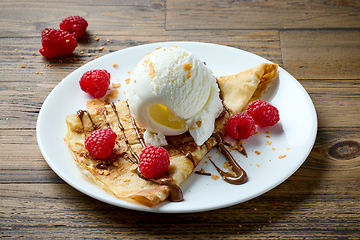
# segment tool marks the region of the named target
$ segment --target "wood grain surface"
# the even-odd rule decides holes
[[[13,0],[0,2],[0,176],[0,238],[11,239],[178,239],[360,239],[360,93],[360,2],[355,0],[304,1],[286,0],[230,0],[226,1],[204,0],[192,1],[188,0],[88,1]],[[79,192],[60,179],[46,163],[37,145],[36,136],[36,121],[43,102],[52,89],[66,76],[81,66],[103,55],[132,46],[164,41],[192,41],[222,44],[251,52],[277,63],[295,77],[308,92],[316,108],[319,126],[315,144],[309,156],[297,172],[276,188],[252,200],[230,207],[201,213],[181,214],[153,214],[129,210],[102,203]],[[72,15],[81,15],[90,23],[87,32],[79,41],[79,45],[71,56],[47,59],[40,55],[41,38],[40,33],[46,27],[57,28],[62,19]]]

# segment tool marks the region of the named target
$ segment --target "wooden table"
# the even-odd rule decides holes
[[[172,238],[231,239],[360,239],[360,130],[359,126],[360,112],[360,2],[355,0],[306,1],[282,0],[262,1],[166,0],[50,1],[15,0],[11,1],[0,1],[0,66],[1,77],[0,90],[0,169],[0,230],[2,238],[27,239],[74,238],[167,239]],[[252,200],[230,207],[201,213],[183,214],[154,214],[124,209],[103,203],[85,195],[65,183],[50,169],[39,150],[36,138],[36,123],[38,114],[43,102],[52,89],[65,77],[79,67],[105,54],[132,46],[163,41],[192,41],[216,43],[249,51],[277,63],[291,74],[304,86],[314,103],[318,116],[318,134],[314,147],[306,161],[296,173],[276,188]],[[69,15],[82,15],[89,23],[88,29],[72,56],[48,60],[40,55],[41,31],[47,27],[57,28],[60,21]]]

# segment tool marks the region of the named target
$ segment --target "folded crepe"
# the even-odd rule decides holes
[[[173,189],[168,185],[164,185],[152,180],[141,177],[137,172],[137,164],[136,159],[144,145],[142,137],[146,129],[137,124],[132,117],[126,100],[89,110],[80,110],[75,114],[66,116],[68,131],[64,139],[76,161],[85,175],[92,179],[105,190],[124,200],[134,201],[152,208],[168,198]],[[278,67],[276,64],[262,64],[234,75],[222,76],[217,78],[226,113],[216,120],[216,128],[223,130],[223,125],[228,117],[243,110],[249,102],[261,97],[276,76]],[[165,177],[178,186],[188,177],[203,158],[217,143],[215,138],[211,137],[201,146],[197,145],[188,132],[178,136],[167,137],[168,143],[164,148],[169,152],[170,160],[170,165]],[[92,156],[86,149],[84,145],[85,137],[100,128],[111,128],[118,136],[112,155],[105,159],[98,159]]]

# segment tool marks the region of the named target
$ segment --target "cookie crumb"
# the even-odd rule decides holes
[[[112,87],[115,88],[120,88],[121,87],[121,83],[112,83]]]
[[[99,107],[105,105],[105,102],[100,99],[96,98],[88,101],[87,101],[86,105],[87,109],[91,110]]]
[[[260,155],[260,152],[259,151],[255,151],[255,154]]]
[[[220,177],[216,175],[212,175],[211,178],[214,180],[216,180]]]
[[[286,153],[285,155],[279,155],[279,159],[285,158],[286,157]]]
[[[128,84],[130,83],[130,78],[126,78],[128,79],[125,79],[125,83]]]
[[[104,47],[100,47],[99,50],[102,51],[104,50]]]
[[[115,90],[112,90],[110,94],[107,95],[105,101],[106,103],[110,103],[111,99],[110,101],[111,98],[116,98],[118,95],[119,91],[117,89],[113,89]]]
[[[116,63],[112,65],[115,69],[116,68],[118,67],[118,63],[117,65]]]

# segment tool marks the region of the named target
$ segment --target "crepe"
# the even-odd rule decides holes
[[[264,63],[259,65],[242,72],[233,75],[221,76],[217,78],[220,90],[220,93],[224,103],[231,114],[235,114],[241,112],[250,102],[261,98],[264,92],[266,92],[270,85],[273,79],[277,76],[278,70],[278,66],[279,65],[275,64]]]
[[[64,139],[79,166],[84,174],[93,180],[105,190],[124,200],[131,200],[149,207],[153,207],[170,197],[171,186],[163,185],[158,182],[143,178],[137,171],[137,159],[144,145],[142,137],[145,130],[135,122],[131,115],[126,101],[120,101],[89,110],[80,110],[75,114],[66,116],[68,131]],[[277,65],[262,64],[242,73],[218,78],[221,94],[230,113],[224,114],[216,121],[216,129],[223,129],[223,124],[230,115],[242,110],[250,99],[259,97],[267,88],[276,75]],[[168,145],[163,147],[169,152],[170,164],[168,171],[162,176],[178,186],[185,180],[208,152],[217,144],[215,138],[211,137],[202,145],[198,147],[188,132],[178,136],[167,137]],[[115,146],[111,156],[103,160],[94,158],[85,148],[84,143],[85,137],[100,128],[110,128],[118,135]],[[237,96],[240,93],[246,95],[246,97]],[[241,101],[236,100],[241,97]]]

